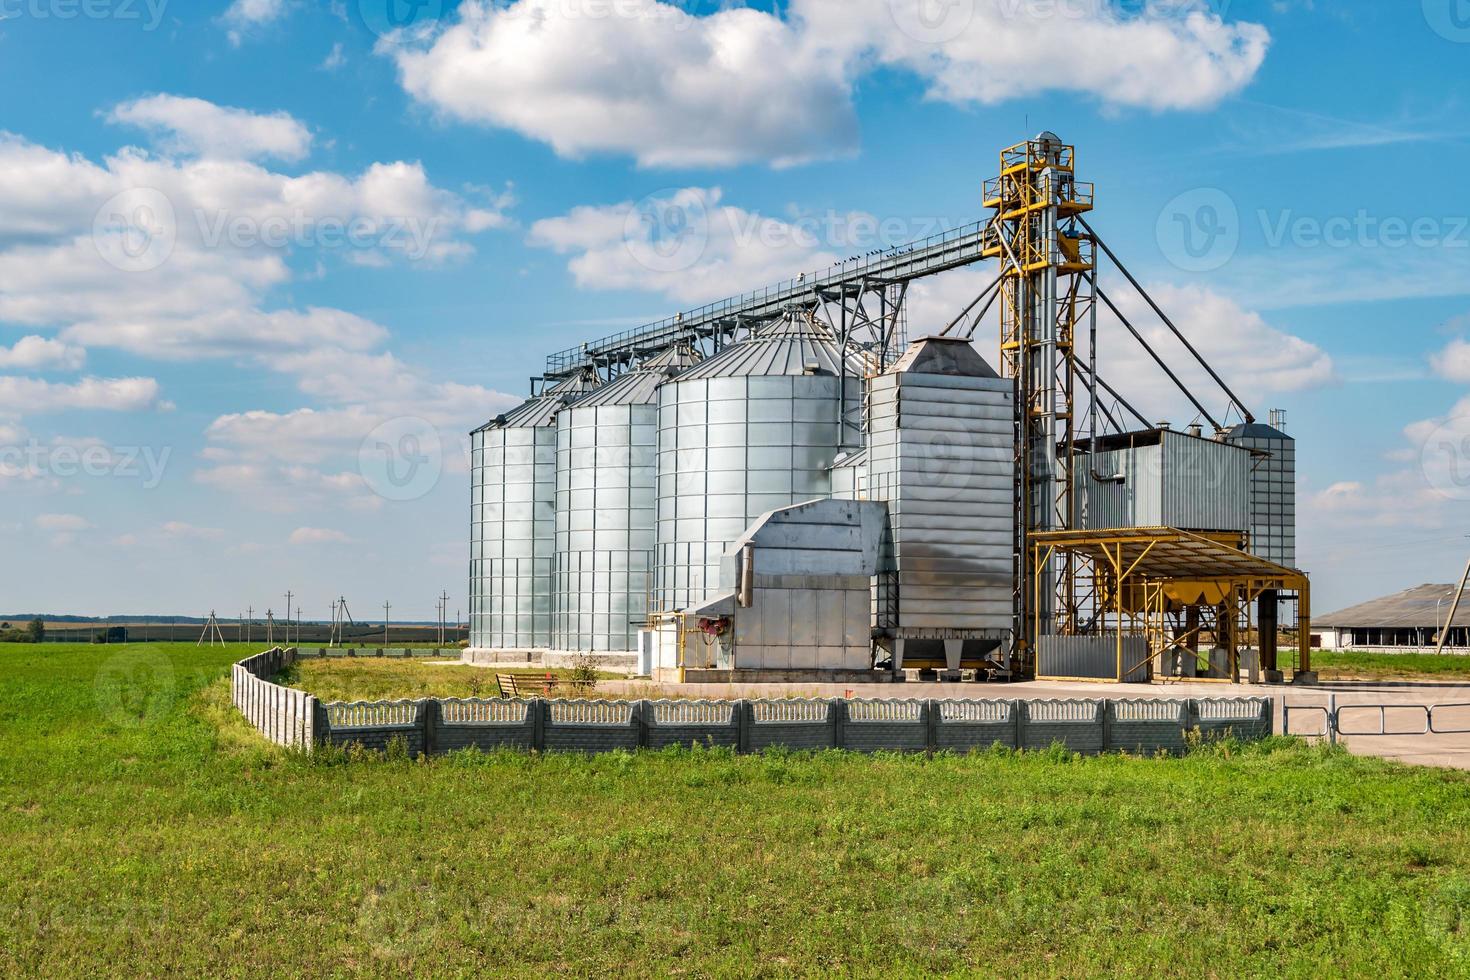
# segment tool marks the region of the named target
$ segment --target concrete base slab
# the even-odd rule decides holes
[[[1318,675],[1316,671],[1296,671],[1293,676],[1292,681],[1293,685],[1314,686],[1319,683]]]

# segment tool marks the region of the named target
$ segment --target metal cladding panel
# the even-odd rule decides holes
[[[1077,636],[1045,635],[1039,638],[1037,653],[1037,672],[1039,676],[1102,679],[1118,679],[1118,653],[1117,638],[1112,636]],[[1127,682],[1145,682],[1149,679],[1148,648],[1147,638],[1141,636],[1126,636],[1121,639],[1124,669],[1131,669]]]
[[[1257,423],[1234,428],[1228,438],[1230,443],[1265,455],[1255,457],[1250,477],[1251,523],[1251,552],[1279,564],[1295,568],[1296,486],[1294,440],[1277,429]]]
[[[872,381],[869,397],[868,491],[870,498],[889,502],[892,543],[883,565],[884,576],[897,591],[897,608],[883,612],[881,626],[914,629],[1010,630],[1012,623],[1014,529],[1012,507],[1014,454],[1013,383],[997,378],[890,372]]]
[[[1180,433],[1164,432],[1162,442],[1164,467],[1161,484],[1164,525],[1175,528],[1223,531],[1247,531],[1250,526],[1250,453],[1228,443],[1198,438]]]
[[[764,513],[831,494],[831,464],[842,450],[861,444],[861,434],[855,425],[839,426],[841,381],[836,377],[800,374],[769,376],[695,376],[717,362],[717,357],[658,388],[656,575],[655,606],[666,611],[691,607],[719,587],[719,564],[725,549]],[[856,376],[845,379],[846,403],[852,411],[861,405],[862,381]]]

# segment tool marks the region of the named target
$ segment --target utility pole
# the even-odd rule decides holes
[[[439,607],[439,620],[438,643],[441,648],[445,646],[446,634],[447,604],[449,597],[446,590],[441,592]]]
[[[291,632],[290,628],[293,594],[289,589],[285,594],[286,603],[285,612],[285,642],[288,647],[291,643]]]
[[[295,645],[299,647],[301,640],[301,608],[298,603],[296,610],[295,620],[296,640]]]
[[[389,643],[389,616],[390,606],[389,602],[385,601],[384,606],[385,613],[384,624],[384,645],[385,651]]]
[[[274,624],[273,611],[268,607],[266,617],[266,628],[267,636],[266,641],[268,646],[275,647],[273,636],[274,632]]]
[[[1442,652],[1446,637],[1453,628],[1453,620],[1467,585],[1467,581],[1470,581],[1470,564],[1468,562],[1453,601],[1447,618],[1444,625],[1440,630],[1437,640],[1436,653]]]
[[[245,642],[249,644],[251,637],[251,621],[253,618],[253,606],[247,607],[246,616],[246,625]]]

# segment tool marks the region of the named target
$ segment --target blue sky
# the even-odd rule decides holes
[[[1470,4],[1462,0],[1149,0],[793,0],[780,6],[616,0],[420,3],[398,35],[385,29],[386,1],[0,0],[0,446],[2,611],[228,613],[304,595],[306,616],[325,617],[332,597],[428,618],[440,588],[464,607],[467,498],[463,432],[519,400],[548,352],[875,247],[984,217],[979,194],[1001,148],[1045,127],[1077,145],[1081,176],[1097,183],[1096,226],[1258,412],[1285,407],[1300,445],[1300,563],[1315,576],[1318,610],[1458,573],[1470,535],[1470,198],[1464,178],[1470,140]],[[1190,420],[1125,339],[1105,324],[1104,368],[1155,414]],[[984,269],[929,280],[914,295],[910,331],[947,320],[983,284]],[[676,203],[699,221],[696,252],[667,257],[636,219]],[[426,461],[407,487],[385,478],[379,446]]]

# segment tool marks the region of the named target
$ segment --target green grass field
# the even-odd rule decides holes
[[[287,678],[291,686],[306,690],[324,701],[382,700],[428,698],[492,698],[500,696],[494,676],[498,673],[511,673],[531,679],[543,678],[550,674],[564,680],[571,678],[571,670],[472,668],[407,659],[354,657],[307,659],[296,662]],[[620,675],[600,674],[600,678]]]
[[[231,712],[224,677],[236,649],[3,646],[0,657],[0,975],[545,975],[912,975],[943,972],[989,975],[1464,975],[1470,971],[1470,774],[1407,768],[1279,740],[1254,747],[1217,746],[1181,760],[1000,753],[929,759],[832,753],[741,757],[712,752],[596,756],[463,755],[432,762],[312,760],[267,746]]]
[[[1367,679],[1386,679],[1470,680],[1470,656],[1445,654],[1440,655],[1411,653],[1397,654],[1317,651],[1313,653],[1313,665],[1323,679],[1360,678]]]

